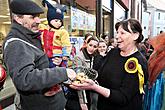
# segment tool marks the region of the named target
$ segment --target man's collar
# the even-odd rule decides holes
[[[42,34],[39,32],[34,32],[23,26],[15,21],[13,21],[12,28],[14,28],[21,31],[23,33],[27,35],[29,35],[33,38],[35,39],[36,38]]]

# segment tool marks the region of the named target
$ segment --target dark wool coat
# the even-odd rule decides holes
[[[139,84],[138,73],[127,73],[124,68],[124,66],[126,62],[129,58],[133,57],[137,58],[139,63],[142,67],[143,73],[144,71],[145,80],[147,80],[147,62],[139,51],[138,51],[131,55],[127,57],[124,57],[120,55],[120,53],[119,49],[112,49],[107,55],[101,65],[99,71],[98,79],[97,80],[100,85],[106,88],[110,89],[110,96],[107,98],[101,95],[99,95],[98,102],[98,110],[142,110],[142,94],[140,94],[139,89]]]

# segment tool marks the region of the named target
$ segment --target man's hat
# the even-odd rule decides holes
[[[13,13],[18,14],[25,15],[29,15],[40,14],[44,12],[42,8],[40,7],[34,2],[30,0],[12,0],[10,3],[10,8]]]

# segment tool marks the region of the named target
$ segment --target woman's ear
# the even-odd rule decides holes
[[[138,39],[139,35],[138,31],[137,33],[134,33],[134,41]]]

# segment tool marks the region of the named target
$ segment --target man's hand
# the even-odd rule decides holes
[[[83,83],[78,83],[74,82],[70,85],[68,86],[70,87],[77,90],[91,90],[95,91],[100,94],[104,96],[105,97],[109,97],[110,95],[110,89],[97,85],[93,80],[89,79],[85,79],[84,78]]]
[[[76,77],[76,72],[72,69],[67,68],[66,70],[67,72],[68,77],[72,82]]]
[[[56,57],[52,59],[54,64],[58,66],[61,64],[62,60],[62,58],[58,57]]]
[[[67,62],[68,58],[67,56],[63,56],[62,59],[62,60],[66,60]]]

